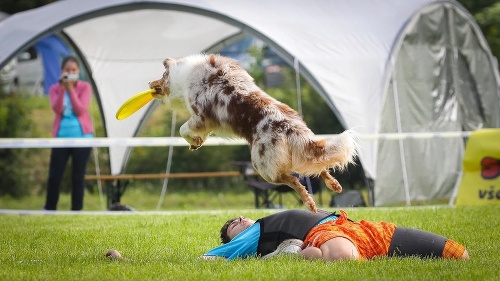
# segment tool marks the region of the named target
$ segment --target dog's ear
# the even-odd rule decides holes
[[[165,58],[167,59],[163,60],[163,64],[165,68],[166,69],[168,70],[171,65],[175,63],[175,60],[171,58]]]
[[[174,63],[175,65],[175,60],[170,58],[165,58],[167,59],[163,60],[163,64],[165,68],[165,71],[163,75],[163,79],[166,81],[168,81],[168,79],[170,72],[170,68]]]

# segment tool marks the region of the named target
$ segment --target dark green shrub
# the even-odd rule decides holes
[[[28,179],[29,180],[27,165],[29,161],[26,149],[0,149],[0,196],[9,195],[13,197],[20,197],[27,194],[29,189]],[[12,94],[6,94],[0,91],[0,137],[7,138],[24,137],[26,132],[29,131],[29,123],[27,117],[27,112],[26,108],[23,104],[23,96]]]

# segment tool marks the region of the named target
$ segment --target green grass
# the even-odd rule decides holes
[[[346,209],[353,220],[367,219],[377,221],[390,221],[402,226],[414,227],[444,235],[464,244],[468,249],[471,257],[469,261],[401,259],[391,259],[383,258],[371,261],[326,263],[321,261],[311,262],[292,257],[278,257],[268,260],[248,259],[229,262],[200,260],[196,257],[218,244],[218,230],[228,218],[241,214],[255,219],[271,213],[267,210],[225,210],[217,212],[197,211],[191,213],[173,212],[149,213],[145,212],[104,215],[0,215],[0,280],[497,280],[500,261],[498,253],[500,222],[498,218],[500,206],[486,207],[427,207],[405,208],[368,208]],[[109,249],[116,249],[133,261],[129,262],[106,259],[103,255]]]
[[[162,204],[160,210],[190,210],[209,209],[213,210],[228,209],[250,209],[254,208],[254,195],[251,189],[231,191],[224,191],[215,189],[208,191],[191,191],[175,190],[171,188],[167,192]],[[140,211],[148,211],[155,210],[159,201],[161,192],[161,185],[154,192],[148,191],[144,191],[144,188],[131,188],[127,189],[121,199],[122,204],[128,205]],[[0,209],[16,209],[39,210],[44,203],[46,194],[42,193],[38,195],[27,196],[20,199],[16,199],[6,196],[0,197]],[[101,199],[97,190],[93,193],[86,192],[84,199],[84,210],[89,211],[104,210],[101,204]],[[294,208],[299,207],[293,192],[283,194],[283,205],[287,208]],[[66,193],[61,193],[58,205],[58,210],[70,210],[70,196]],[[328,205],[332,192],[328,191],[323,191],[322,197],[323,207]],[[104,203],[106,199],[104,194]],[[279,203],[276,199],[275,203]]]

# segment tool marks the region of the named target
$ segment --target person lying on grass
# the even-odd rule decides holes
[[[287,210],[260,219],[256,221],[242,216],[228,220],[221,229],[220,234],[222,245],[208,251],[200,258],[207,259],[225,258],[230,261],[237,258],[256,257],[266,258],[285,253],[293,253],[308,259],[322,259],[326,261],[349,260],[365,260],[377,257],[406,257],[458,259],[467,260],[469,256],[465,247],[452,240],[436,234],[416,229],[400,227],[388,222],[372,222],[364,220],[355,222],[347,218],[347,213],[341,210],[340,215],[322,210],[316,214],[303,210]]]

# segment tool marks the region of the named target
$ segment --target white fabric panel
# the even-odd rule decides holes
[[[433,132],[476,130],[485,127],[500,127],[500,96],[498,96],[498,82],[493,65],[488,60],[488,52],[481,40],[480,35],[474,36],[473,26],[469,18],[455,7],[443,5],[433,5],[414,18],[414,24],[407,31],[401,47],[397,52],[393,78],[389,87],[381,120],[380,133]],[[375,191],[375,205],[379,206],[396,202],[407,202],[450,197],[457,182],[461,171],[465,140],[461,138],[445,139],[430,138],[423,140],[403,140],[399,142],[384,140],[379,141],[377,179]],[[399,116],[400,126],[396,122]]]
[[[329,98],[329,102],[339,110],[348,128],[354,128],[361,133],[376,133],[381,107],[381,94],[386,62],[399,31],[410,16],[432,0],[399,1],[395,0],[313,1],[293,0],[289,1],[249,0],[231,1],[219,0],[203,1],[187,0],[181,1],[65,0],[19,15],[8,24],[20,23],[22,27],[16,26],[15,33],[9,36],[23,39],[12,41],[8,49],[13,49],[43,30],[66,21],[79,21],[78,17],[97,11],[104,14],[116,12],[107,8],[130,4],[145,8],[172,8],[207,13],[259,35],[281,47],[289,56],[297,58]],[[145,88],[146,82],[161,74],[161,60],[167,56],[181,56],[199,52],[238,29],[222,22],[187,13],[148,10],[131,12],[98,18],[71,26],[65,29],[83,51],[92,68],[93,75],[101,95],[108,136],[132,136],[142,116],[138,114],[119,123],[114,118],[114,113],[121,103],[132,94]],[[376,178],[375,143],[365,142],[360,157],[366,172],[372,178]],[[112,149],[111,161],[113,174],[120,172],[124,152]],[[4,38],[8,29],[0,26],[0,38]],[[23,28],[30,28],[29,35],[20,33]],[[0,61],[7,55],[0,51]]]
[[[252,1],[256,6],[248,7],[248,2],[237,1],[232,5],[217,6],[220,12],[236,18],[265,35],[299,60],[314,77],[345,120],[347,128],[352,128],[361,133],[377,133],[385,68],[393,44],[400,30],[411,15],[430,1],[300,1],[288,1],[286,7],[281,1]],[[376,179],[376,142],[361,142],[360,158],[365,171],[371,178]]]
[[[162,62],[166,57],[177,57],[199,52],[205,48],[238,31],[237,29],[221,22],[207,17],[181,12],[162,10],[140,10],[100,17],[77,24],[65,29],[81,50],[90,64],[93,76],[100,94],[108,137],[129,137],[134,135],[141,120],[146,112],[146,107],[124,120],[116,120],[115,113],[124,101],[136,93],[148,89],[148,82],[160,78],[164,70]],[[110,147],[111,170],[114,175],[120,173],[125,156],[126,148],[122,147]]]

